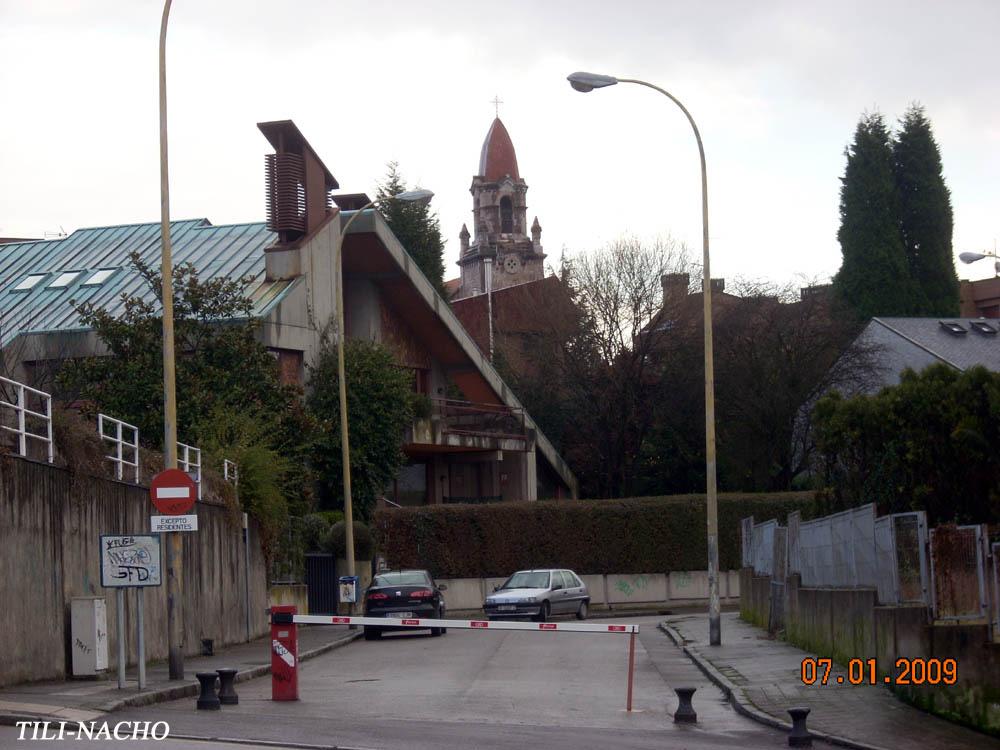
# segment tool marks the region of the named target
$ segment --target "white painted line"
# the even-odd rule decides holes
[[[289,667],[294,668],[295,666],[295,657],[285,646],[275,639],[272,643],[273,650]]]
[[[603,633],[622,634],[639,632],[639,624],[612,624],[547,622],[543,623],[508,621],[433,619],[410,618],[404,619],[377,617],[321,615],[296,615],[292,616],[295,624],[326,625],[362,625],[388,627],[431,628],[443,627],[448,628],[480,630],[541,631]]]
[[[187,499],[191,497],[191,490],[187,487],[158,487],[156,490],[156,495],[157,499],[171,499],[180,498]]]

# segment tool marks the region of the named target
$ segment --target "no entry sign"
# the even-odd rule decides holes
[[[155,476],[150,486],[150,493],[153,504],[161,513],[168,515],[181,515],[189,513],[193,507],[197,496],[197,489],[195,483],[184,471],[175,468],[164,470]]]

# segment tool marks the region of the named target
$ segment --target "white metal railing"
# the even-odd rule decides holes
[[[225,481],[231,481],[233,484],[238,486],[239,477],[238,472],[238,466],[235,462],[228,459],[224,459],[223,464]]]
[[[199,502],[202,498],[202,481],[201,458],[201,449],[179,442],[177,443],[178,453],[178,467],[190,475],[193,474],[193,479],[196,482]]]
[[[117,480],[122,481],[124,477],[124,470],[126,466],[133,468],[133,481],[138,485],[140,472],[139,445],[139,431],[137,427],[106,415],[98,413],[98,432],[101,438],[111,442],[114,446],[114,454],[104,456],[115,464],[115,476]],[[106,433],[105,424],[110,424],[114,429],[114,433],[110,435]],[[131,461],[124,455],[126,447],[131,449]],[[131,440],[126,440],[124,435],[125,431],[131,431]]]
[[[2,429],[17,434],[18,454],[27,457],[28,453],[28,439],[35,440],[46,444],[48,462],[52,463],[54,459],[54,448],[52,428],[52,414],[51,395],[45,392],[30,387],[24,384],[1,376],[0,381],[3,385],[13,387],[15,398],[14,402],[7,401],[0,393],[0,407],[5,407],[14,411],[16,416],[16,427],[1,425]],[[28,407],[26,399],[29,394],[40,398],[44,404],[44,412],[34,411]],[[44,434],[29,430],[28,418],[44,422]]]

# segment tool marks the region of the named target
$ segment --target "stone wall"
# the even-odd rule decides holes
[[[69,676],[71,660],[70,603],[74,596],[104,596],[107,604],[110,671],[117,667],[117,627],[115,621],[115,593],[100,586],[99,535],[107,534],[148,533],[152,508],[147,488],[78,474],[46,464],[0,455],[0,591],[5,606],[0,607],[0,638],[8,647],[0,650],[0,686],[31,680],[56,679]],[[246,640],[245,561],[240,516],[225,507],[198,503],[199,531],[183,534],[183,597],[186,655],[199,653],[202,638],[212,638],[217,647]],[[249,529],[251,636],[267,633],[267,602],[266,569],[255,525]],[[167,658],[166,598],[165,585],[144,590],[146,655],[150,661]],[[135,663],[136,647],[134,612],[137,592],[126,591],[126,631],[129,663]]]

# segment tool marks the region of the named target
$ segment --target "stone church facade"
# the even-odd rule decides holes
[[[478,174],[474,176],[470,191],[473,197],[473,236],[464,224],[460,234],[461,250],[458,264],[461,270],[458,286],[452,296],[453,301],[543,279],[545,255],[541,243],[541,227],[536,216],[529,229],[526,218],[526,195],[528,186],[519,173],[515,151],[508,131],[498,116],[490,126],[481,151]]]

